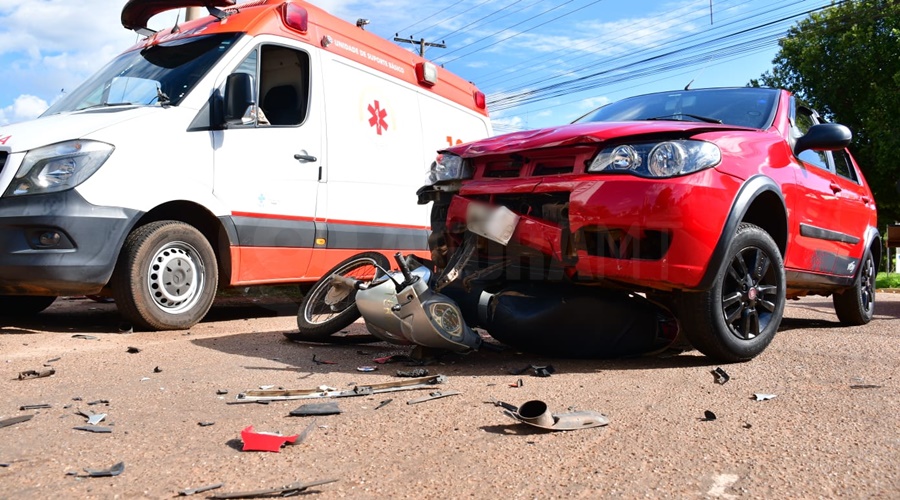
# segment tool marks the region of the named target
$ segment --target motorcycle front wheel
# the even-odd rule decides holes
[[[355,301],[356,290],[337,278],[342,277],[360,281],[371,281],[383,275],[383,270],[391,269],[389,261],[384,255],[377,252],[364,252],[353,256],[343,261],[327,272],[303,297],[297,317],[298,332],[284,332],[288,339],[296,341],[329,342],[375,342],[377,338],[371,335],[336,335],[361,316]]]

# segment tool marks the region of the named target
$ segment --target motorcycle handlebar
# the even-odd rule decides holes
[[[405,283],[412,283],[413,279],[410,269],[406,260],[403,256],[401,252],[397,252],[394,256],[395,260],[397,263],[402,274],[403,274]]]

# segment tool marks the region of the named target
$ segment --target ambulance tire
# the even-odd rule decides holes
[[[0,317],[21,318],[35,315],[41,312],[51,305],[55,300],[56,296],[16,296],[0,295]]]
[[[127,237],[119,258],[112,280],[113,297],[121,315],[138,329],[157,330],[187,329],[199,322],[206,315],[215,297],[218,283],[218,268],[215,254],[208,240],[196,228],[178,221],[168,220],[152,222],[136,229]]]
[[[390,262],[383,254],[376,252],[365,252],[353,256],[336,265],[321,278],[303,298],[297,316],[298,332],[285,332],[284,334],[289,340],[300,341],[349,343],[374,342],[379,340],[371,335],[336,335],[349,326],[360,316],[355,300],[355,290],[338,290],[332,288],[332,277],[341,276],[359,279],[373,279],[383,275],[381,269],[390,270]],[[328,305],[325,300],[334,300],[335,292],[339,292],[337,302]]]

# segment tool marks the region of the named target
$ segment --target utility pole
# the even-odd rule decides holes
[[[395,34],[394,41],[399,42],[406,43],[415,44],[419,45],[419,55],[424,58],[424,54],[427,46],[428,47],[446,48],[445,42],[438,43],[426,42],[424,38],[417,40],[412,39],[412,35],[407,39],[397,37],[400,34]]]

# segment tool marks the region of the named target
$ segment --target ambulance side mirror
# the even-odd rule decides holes
[[[225,120],[226,124],[242,124],[244,117],[249,115],[256,103],[254,92],[253,76],[245,73],[233,73],[228,76],[226,81],[224,101],[225,101]]]

